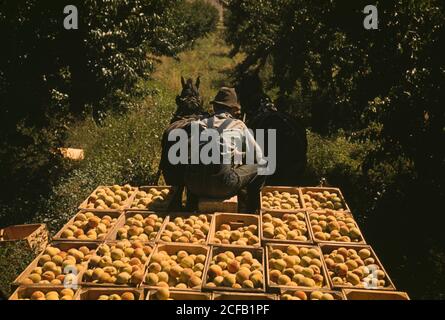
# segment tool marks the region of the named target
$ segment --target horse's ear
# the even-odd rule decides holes
[[[199,89],[201,81],[201,77],[199,75],[196,81],[196,88]]]
[[[187,87],[186,86],[186,82],[183,76],[181,76],[181,83],[183,88]]]

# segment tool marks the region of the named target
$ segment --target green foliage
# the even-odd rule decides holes
[[[394,278],[400,279],[402,288],[408,288],[416,297],[437,297],[444,289],[439,285],[445,281],[436,263],[443,260],[429,258],[431,246],[436,248],[435,255],[443,254],[443,233],[438,226],[444,224],[444,217],[434,210],[434,202],[425,199],[442,199],[445,195],[445,150],[437,146],[437,141],[444,141],[445,110],[442,105],[444,100],[445,66],[442,57],[444,52],[445,8],[442,0],[415,0],[375,1],[379,14],[379,31],[368,31],[363,28],[363,8],[370,3],[363,1],[246,0],[228,0],[230,13],[227,17],[227,39],[234,47],[234,52],[241,51],[246,53],[246,58],[237,68],[238,81],[242,81],[248,75],[260,75],[268,90],[275,94],[279,108],[299,116],[311,128],[308,180],[314,182],[324,177],[329,184],[343,187],[354,212],[363,221],[368,241],[373,244],[396,272]],[[415,272],[432,274],[434,284],[425,292],[419,282],[412,279]],[[402,239],[412,238],[413,233],[430,242],[420,245],[418,241],[413,247],[393,244],[395,237]],[[419,211],[431,212],[430,218],[435,219],[436,224],[421,227],[417,217]],[[344,134],[339,139],[338,130],[343,130]]]
[[[160,156],[160,141],[163,130],[167,126],[175,108],[173,99],[162,92],[158,92],[152,99],[152,106],[130,111],[122,115],[107,116],[99,127],[91,118],[81,122],[70,129],[67,144],[73,146],[82,146],[87,158],[65,176],[61,178],[51,191],[51,196],[41,204],[42,210],[36,215],[35,220],[45,222],[53,233],[60,229],[75,213],[78,206],[97,186],[129,183],[133,185],[148,185],[157,184],[155,180]]]
[[[368,144],[353,142],[350,138],[346,137],[344,133],[340,133],[328,139],[324,138],[316,133],[309,132],[308,137],[308,143],[309,147],[308,152],[308,161],[311,167],[310,171],[312,171],[314,176],[329,178],[329,174],[338,170],[344,170],[338,167],[343,165],[346,171],[361,172],[361,165],[370,147]]]
[[[67,147],[83,148],[85,152],[85,160],[77,164],[56,180],[47,197],[42,198],[36,209],[37,213],[33,220],[46,223],[53,234],[76,213],[76,209],[98,185],[124,184],[128,183],[139,186],[153,184],[157,172],[161,149],[160,144],[161,136],[176,109],[175,98],[181,88],[180,75],[193,76],[207,72],[206,76],[202,79],[201,91],[208,101],[216,92],[218,83],[224,80],[225,74],[220,71],[225,68],[229,69],[239,61],[230,59],[225,55],[229,52],[216,34],[197,42],[195,49],[186,50],[178,55],[180,61],[164,57],[157,67],[152,80],[138,82],[138,89],[147,94],[143,99],[137,101],[137,107],[124,114],[110,114],[98,125],[93,119],[88,118],[70,126],[65,142]],[[208,60],[209,65],[201,63]]]
[[[5,191],[0,200],[0,223],[22,222],[34,214],[36,202],[45,197],[58,182],[59,177],[70,171],[72,166],[53,153],[57,147],[64,147],[67,132],[72,125],[85,118],[93,118],[98,125],[110,112],[121,113],[138,108],[138,102],[147,90],[151,91],[156,88],[139,88],[138,84],[153,72],[153,65],[157,55],[175,56],[197,38],[212,30],[216,22],[214,10],[201,2],[193,3],[183,0],[125,0],[105,1],[101,0],[71,1],[79,9],[79,30],[66,31],[63,27],[63,9],[66,4],[48,0],[22,0],[18,1],[1,1],[0,6],[0,36],[4,44],[0,61],[0,129],[1,189]],[[136,160],[134,166],[142,164]]]
[[[220,70],[232,67],[238,62],[227,57],[228,48],[221,43],[217,35],[212,35],[197,42],[195,49],[187,50],[178,55],[180,62],[172,58],[163,58],[161,63],[157,67],[152,80],[139,82],[138,89],[148,94],[141,100],[137,101],[139,106],[124,114],[109,114],[98,126],[91,117],[78,122],[67,130],[66,146],[75,148],[80,147],[85,150],[85,159],[69,170],[55,182],[47,197],[43,198],[36,209],[37,213],[33,220],[46,223],[53,234],[76,213],[76,207],[99,185],[123,184],[128,183],[139,186],[154,184],[160,158],[160,139],[176,108],[175,99],[181,88],[180,75],[193,76],[209,71],[202,80],[201,91],[208,100],[215,94],[219,82],[224,81],[225,74]],[[201,63],[204,59],[209,65]],[[211,58],[218,55],[217,59]]]
[[[12,294],[11,286],[10,285],[17,277],[32,261],[36,257],[35,253],[30,250],[26,245],[26,243],[22,241],[23,242],[13,242],[6,244],[2,244],[0,247],[0,293],[2,293],[7,297]]]
[[[192,1],[182,1],[176,8],[175,6],[173,17],[176,17],[176,21],[172,22],[177,30],[178,40],[182,42],[189,47],[193,45],[196,40],[203,37],[216,30],[219,19],[219,12],[214,6],[203,0],[196,0]]]

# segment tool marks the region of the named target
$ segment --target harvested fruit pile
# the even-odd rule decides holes
[[[62,250],[58,247],[49,245],[37,259],[35,264],[31,264],[18,279],[17,284],[24,285],[30,285],[34,284],[39,285],[68,285],[74,283],[77,274],[85,270],[86,268],[86,262],[95,254],[96,248],[95,246],[80,246],[77,248],[74,246],[66,250]],[[62,247],[70,247],[66,245]],[[69,269],[69,273],[65,271]]]
[[[147,300],[212,300],[212,294],[199,292],[183,291],[171,291],[166,287],[160,287],[147,292]]]
[[[144,214],[134,213],[136,214],[127,213],[124,226],[117,230],[117,240],[122,240],[127,239],[133,241],[138,240],[144,242],[154,242],[164,222],[164,218],[157,215],[153,213],[144,218]]]
[[[230,244],[242,246],[253,245],[259,245],[260,241],[257,235],[257,226],[253,225],[245,227],[240,227],[234,230],[231,229],[230,225],[223,225],[221,229],[216,232],[214,242],[216,244]]]
[[[359,229],[351,214],[340,211],[327,210],[324,212],[313,212],[309,214],[309,217],[314,238],[320,241],[352,242],[363,242],[363,238]]]
[[[278,245],[267,247],[267,252],[269,269],[269,287],[295,287],[318,288],[326,286],[326,280],[323,274],[323,266],[320,249],[317,247],[311,247],[291,245],[287,246]]]
[[[197,290],[201,287],[204,269],[207,257],[207,251],[201,247],[196,247],[192,246],[181,250],[172,250],[172,248],[165,247],[172,253],[169,253],[161,248],[158,247],[158,251],[153,254],[151,258],[148,266],[144,284],[153,287],[161,287],[181,289],[193,289]],[[191,252],[196,252],[196,254]]]
[[[137,191],[131,205],[131,209],[144,210],[154,210],[152,211],[167,209],[169,203],[170,203],[172,196],[172,190],[169,188],[150,188],[146,189]]]
[[[229,245],[242,246],[244,247],[249,246],[260,247],[259,226],[259,219],[257,215],[235,214],[215,214],[214,221],[214,231],[211,236],[210,243],[216,245]]]
[[[135,300],[135,295],[131,292],[125,292],[121,294],[113,294],[109,295],[103,294],[105,295],[100,295],[97,300]]]
[[[121,186],[116,185],[111,187],[98,187],[92,194],[80,207],[82,209],[110,210],[108,209],[116,210],[122,210],[129,206],[131,200],[131,196],[137,190],[129,185]]]
[[[148,261],[149,257],[152,252],[152,247],[141,242],[137,241],[131,242],[127,240],[109,244],[105,243],[99,246],[96,255],[91,258],[88,264],[88,269],[83,275],[83,282],[87,283],[98,284],[129,285],[136,286],[142,283],[145,271],[145,266]]]
[[[210,228],[210,224],[212,217],[204,214],[198,216],[194,215],[184,219],[183,217],[176,217],[172,222],[168,222],[163,231],[161,235],[161,241],[166,242],[191,243],[192,244],[203,244],[207,242],[207,237],[209,233]]]
[[[81,240],[94,241],[99,240],[103,241],[114,226],[117,221],[117,218],[113,218],[109,215],[116,215],[116,213],[104,214],[105,213],[80,212],[74,219],[74,220],[65,227],[61,231],[56,237],[57,238],[76,241],[77,240]]]
[[[282,240],[286,240],[298,242],[308,242],[308,233],[309,233],[306,221],[306,217],[305,213],[301,212],[293,214],[294,213],[284,213],[277,215],[276,217],[277,213],[267,213],[267,212],[262,215],[263,229],[263,237],[267,239]]]
[[[281,192],[277,190],[271,191],[263,192],[262,199],[261,197],[262,203],[262,207],[266,209],[285,210],[297,210],[302,208],[300,202],[300,197],[297,190],[297,192],[289,190],[290,191],[285,191]]]
[[[75,292],[74,290],[67,288],[52,288],[48,290],[41,289],[37,288],[26,288],[25,290],[15,293],[16,296],[14,298],[17,300],[74,300]]]
[[[315,290],[316,291],[308,292],[310,293],[303,291],[286,291],[281,294],[280,299],[281,300],[342,300],[342,295],[338,293],[334,292],[327,292]]]
[[[331,188],[265,187],[261,192],[261,214],[216,213],[171,213],[166,211],[175,195],[172,187],[136,187],[126,186],[98,187],[79,207],[79,211],[54,237],[52,242],[12,284],[17,288],[10,299],[49,300],[282,300],[403,299],[409,299],[405,293],[398,292],[374,251],[366,242],[340,190]]]
[[[338,249],[330,247],[324,247],[325,254],[324,255],[325,261],[333,286],[357,287],[362,288],[376,288],[383,289],[387,288],[394,289],[394,288],[386,273],[378,262],[375,256],[372,252],[370,248],[366,248],[358,249],[354,247],[339,247]]]
[[[347,210],[347,208],[343,200],[342,201],[342,196],[340,192],[328,190],[317,190],[318,188],[313,189],[315,190],[310,190],[310,188],[306,188],[308,189],[302,191],[302,197],[304,204],[305,208],[310,209],[317,210],[321,209],[342,210]]]
[[[218,252],[226,249],[223,246],[215,250],[212,258],[211,258],[207,272],[207,277],[205,286],[206,288],[233,289],[261,290],[264,286],[264,270],[262,261],[260,262],[257,258],[263,253],[256,250],[239,252],[241,250],[231,250],[228,248],[223,252]]]

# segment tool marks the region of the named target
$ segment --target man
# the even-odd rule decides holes
[[[171,132],[176,129],[186,129],[193,121],[197,121],[210,115],[203,109],[203,102],[199,90],[201,81],[199,76],[194,84],[192,79],[185,80],[184,77],[181,77],[182,91],[176,98],[177,109],[168,128],[164,132],[161,143],[162,148],[160,166],[160,171],[162,173],[167,184],[175,187],[174,197],[170,204],[169,210],[176,211],[182,211],[182,199],[184,187],[184,166],[180,164],[173,165],[169,162],[168,153],[173,142],[169,141],[168,137]]]
[[[237,119],[241,113],[241,108],[236,94],[235,89],[223,87],[212,102],[215,114],[200,121],[200,125],[204,128],[217,130],[222,139],[219,140],[220,148],[220,164],[206,164],[201,163],[187,166],[185,176],[185,183],[188,190],[196,196],[210,198],[229,198],[240,193],[241,189],[247,189],[247,197],[246,206],[248,211],[253,213],[258,210],[260,201],[260,191],[265,182],[265,176],[258,174],[259,164],[263,166],[267,163],[263,158],[262,151],[242,121]],[[247,145],[253,146],[256,154],[257,164],[247,164],[245,152]],[[242,147],[240,151],[240,145],[230,137],[240,137]],[[223,159],[230,159],[229,163],[226,162],[222,163]],[[236,161],[236,159],[242,159],[241,163]]]

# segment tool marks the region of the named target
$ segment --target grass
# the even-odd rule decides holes
[[[5,297],[10,296],[13,292],[10,284],[14,281],[19,274],[32,262],[36,255],[23,241],[18,242],[13,242],[1,245],[0,248],[0,301],[2,292]]]
[[[136,107],[123,115],[113,114],[108,115],[99,126],[90,118],[73,125],[68,131],[67,146],[84,149],[86,158],[59,181],[52,191],[52,197],[44,200],[35,221],[47,223],[51,231],[57,231],[75,212],[77,207],[97,185],[124,184],[143,185],[154,184],[160,158],[162,132],[168,124],[176,108],[175,99],[181,90],[181,76],[195,78],[202,75],[201,91],[206,103],[211,100],[221,85],[230,83],[229,73],[239,61],[240,55],[230,59],[228,54],[230,50],[220,39],[219,34],[213,34],[198,41],[193,49],[183,52],[176,58],[161,57],[152,78],[140,83],[139,88],[144,94],[142,99],[135,102]]]
[[[153,76],[153,82],[148,82],[149,87],[154,84],[162,87],[168,92],[176,94],[181,91],[181,76],[187,78],[191,77],[195,78],[201,75],[201,82],[200,91],[205,103],[211,101],[221,86],[231,86],[231,80],[230,75],[236,64],[242,61],[242,55],[238,55],[233,58],[229,57],[230,48],[225,43],[218,32],[198,41],[193,49],[181,53],[177,59],[166,57],[162,57]]]
[[[47,225],[53,235],[76,213],[78,205],[99,185],[123,184],[144,185],[156,183],[154,179],[157,173],[161,150],[160,141],[163,131],[168,124],[176,108],[175,99],[181,90],[181,76],[194,78],[201,76],[201,92],[207,104],[213,97],[221,85],[230,85],[230,72],[240,60],[240,55],[230,59],[228,54],[230,50],[221,39],[220,34],[216,33],[197,41],[195,47],[182,53],[176,58],[161,57],[152,78],[139,83],[139,88],[143,94],[143,98],[134,102],[138,106],[123,114],[109,114],[99,126],[90,117],[71,125],[67,133],[66,146],[85,149],[85,160],[70,165],[71,170],[59,179],[48,199],[42,199],[34,220]],[[14,254],[21,263],[15,263],[12,268],[1,268],[3,275],[0,279],[0,288],[9,296],[9,284],[27,264],[29,259],[22,259],[19,252]],[[11,249],[1,249],[0,260],[6,262],[5,254],[11,255]]]

